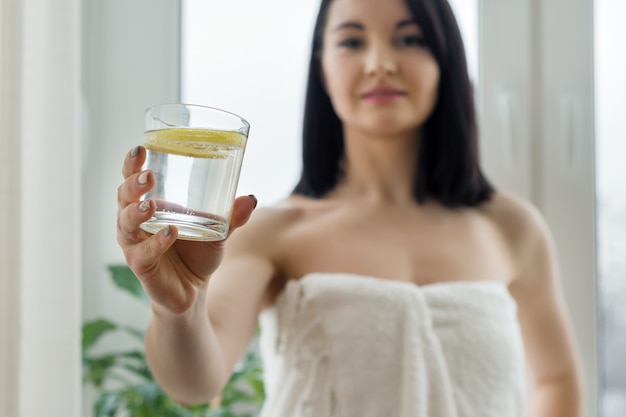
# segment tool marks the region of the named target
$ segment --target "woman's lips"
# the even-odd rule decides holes
[[[407,94],[397,89],[388,87],[377,87],[363,94],[362,97],[365,101],[376,104],[385,104],[394,102],[402,98]]]

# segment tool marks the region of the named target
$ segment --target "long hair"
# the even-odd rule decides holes
[[[422,30],[425,39],[440,69],[440,77],[436,107],[424,124],[416,158],[418,167],[413,183],[413,194],[417,202],[422,203],[429,197],[448,207],[475,206],[488,200],[495,191],[482,172],[479,163],[478,136],[473,91],[467,68],[466,56],[460,31],[453,12],[446,0],[405,0],[413,17]],[[343,126],[335,111],[322,83],[321,51],[328,10],[332,0],[322,0],[314,30],[306,93],[303,124],[302,174],[292,193],[317,198],[322,197],[336,186],[342,175],[341,164],[344,154]]]

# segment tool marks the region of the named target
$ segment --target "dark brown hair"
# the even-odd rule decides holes
[[[425,40],[440,68],[440,79],[436,106],[424,125],[417,157],[418,167],[414,181],[414,198],[421,203],[430,197],[449,207],[474,206],[488,200],[494,191],[480,169],[475,108],[472,85],[469,78],[463,41],[453,12],[447,0],[405,0],[414,19],[421,29]],[[321,64],[320,59],[328,10],[332,0],[322,0],[315,26],[306,93],[303,126],[302,173],[293,193],[319,198],[333,189],[341,178],[341,162],[344,156],[343,127],[322,84]]]

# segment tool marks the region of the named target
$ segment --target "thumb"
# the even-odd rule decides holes
[[[254,195],[245,196],[239,197],[235,200],[233,207],[233,211],[231,219],[228,236],[229,235],[238,228],[246,224],[258,203],[257,199]]]

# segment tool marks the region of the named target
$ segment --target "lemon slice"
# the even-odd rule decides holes
[[[153,131],[149,131],[144,134],[144,145],[148,150],[199,158],[224,158],[232,155],[232,151],[245,146],[246,142],[246,136],[238,132],[193,128],[173,128]]]

